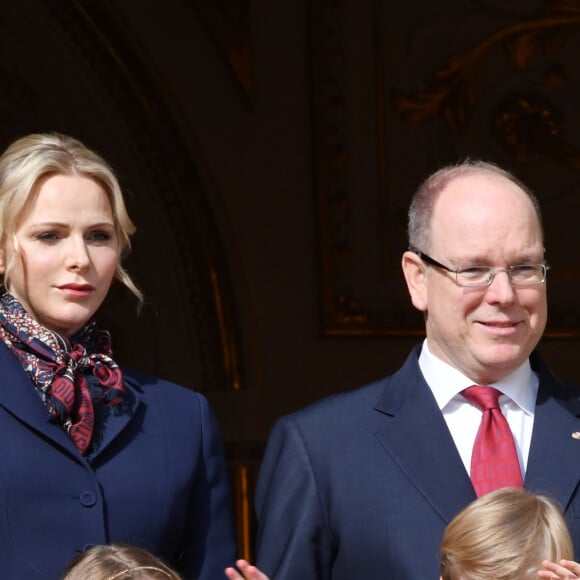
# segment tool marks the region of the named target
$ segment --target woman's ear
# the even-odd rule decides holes
[[[426,269],[425,265],[419,256],[415,252],[407,251],[403,253],[402,262],[402,266],[403,272],[412,303],[416,309],[422,312],[427,312],[427,296],[426,273]]]
[[[0,249],[0,275],[4,275],[6,270],[5,256],[6,254],[4,249]]]

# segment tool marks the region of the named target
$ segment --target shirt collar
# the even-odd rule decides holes
[[[419,366],[427,383],[431,389],[438,405],[441,410],[464,389],[474,384],[473,380],[469,379],[458,370],[437,357],[429,350],[427,338],[425,339],[419,358]],[[490,384],[510,399],[528,414],[534,415],[536,398],[539,381],[537,375],[532,371],[528,358],[524,363],[512,373],[499,381]]]

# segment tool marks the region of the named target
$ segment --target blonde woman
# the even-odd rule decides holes
[[[140,302],[141,294],[120,262],[135,229],[127,213],[119,184],[109,165],[100,156],[69,136],[53,134],[33,134],[13,142],[0,158],[0,272],[4,286],[0,296],[0,458],[0,567],[4,579],[55,580],[72,557],[93,545],[125,541],[154,551],[188,578],[215,580],[236,557],[227,471],[216,422],[204,396],[164,380],[124,367],[115,360],[110,333],[98,327],[98,311],[114,281],[125,286]]]

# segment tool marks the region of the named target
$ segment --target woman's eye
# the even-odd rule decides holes
[[[90,240],[95,241],[109,241],[112,237],[110,233],[109,232],[101,231],[94,231],[96,232],[91,232],[88,237]]]
[[[44,241],[53,241],[58,239],[58,235],[54,232],[42,232],[44,233],[37,234],[36,238],[39,240]]]

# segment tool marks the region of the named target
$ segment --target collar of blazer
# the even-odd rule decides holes
[[[0,412],[3,410],[17,419],[20,426],[36,431],[53,442],[81,462],[83,459],[60,425],[56,424],[48,413],[46,408],[28,377],[17,359],[4,344],[0,342],[0,367],[3,371],[0,375]],[[121,406],[122,410],[120,414],[111,413],[107,421],[99,451],[99,455],[115,437],[130,421],[134,417],[142,397],[142,393],[138,381],[132,377],[130,373],[124,374],[124,380],[126,388],[124,402]]]

